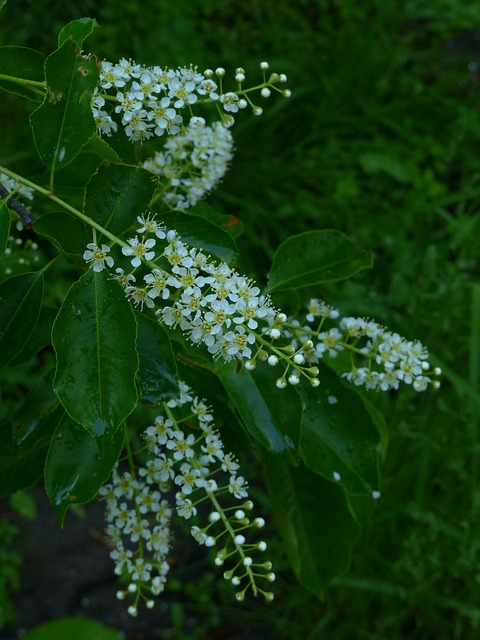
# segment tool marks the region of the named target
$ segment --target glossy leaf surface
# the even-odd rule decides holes
[[[36,232],[46,237],[51,241],[62,251],[71,255],[82,255],[86,248],[87,243],[91,242],[92,238],[91,232],[83,222],[71,214],[65,211],[52,211],[44,214],[35,221],[33,227]]]
[[[96,20],[91,18],[80,18],[69,23],[62,28],[58,37],[58,46],[61,47],[68,38],[72,38],[77,45],[81,47],[85,39],[93,32],[97,25]]]
[[[43,290],[43,271],[39,271],[15,276],[5,281],[0,284],[0,367],[5,366],[19,354],[29,339],[38,319],[42,302]]]
[[[308,468],[329,480],[337,479],[350,493],[370,494],[372,490],[378,490],[378,465],[380,449],[380,437],[369,413],[365,408],[361,398],[353,389],[346,388],[334,373],[327,367],[319,363],[321,385],[317,389],[303,384],[299,390],[304,403],[304,421],[300,447],[302,458]]]
[[[170,398],[178,396],[178,376],[175,358],[167,334],[157,321],[150,318],[142,313],[135,313],[138,326],[137,347],[140,364],[137,377],[141,397],[143,401],[154,404]]]
[[[296,457],[301,435],[302,421],[302,402],[295,389],[290,386],[283,390],[279,390],[274,384],[279,374],[273,368],[261,363],[256,370],[249,372],[244,369],[238,372],[235,367],[235,363],[218,362],[217,367],[218,375],[236,409],[239,413],[249,433],[259,441],[267,450],[280,455],[291,463],[296,464]]]
[[[1,74],[32,81],[40,82],[44,81],[44,70],[45,56],[38,51],[26,47],[16,46],[5,46],[0,48],[0,70]],[[0,79],[0,88],[6,91],[37,102],[41,102],[44,96],[41,89],[30,87],[28,85],[10,81],[4,79]]]
[[[356,245],[343,233],[333,230],[311,231],[292,236],[280,245],[274,256],[272,267],[268,276],[269,283],[267,290],[271,292],[305,287],[324,282],[330,282],[348,278],[360,270],[373,267],[372,257],[371,253],[360,248]]]
[[[29,338],[18,355],[9,364],[14,365],[28,361],[34,356],[43,348],[51,344],[51,337],[52,327],[57,314],[59,310],[52,307],[41,307],[37,322]]]
[[[183,242],[202,250],[207,254],[210,254],[230,265],[237,255],[236,243],[228,233],[209,221],[189,214],[173,213],[168,213],[161,217],[169,229],[173,229],[178,232]]]
[[[153,195],[155,186],[150,173],[141,167],[108,162],[104,162],[98,168],[87,185],[85,194],[84,211],[89,217],[116,235],[120,235],[138,221],[137,217],[146,211]]]
[[[244,227],[243,223],[239,219],[232,215],[227,215],[217,211],[205,202],[200,202],[193,206],[190,212],[193,215],[201,217],[217,226],[229,234],[234,240],[243,233]]]
[[[27,428],[24,432],[25,437],[19,445],[14,438],[15,431],[21,432],[24,428],[18,421],[14,421],[14,431],[10,422],[3,423],[0,427],[0,435],[2,443],[0,450],[0,495],[6,495],[14,493],[19,490],[33,485],[42,477],[50,440],[63,413],[62,407],[57,407],[52,413],[46,414],[42,420],[33,419],[26,422]]]
[[[304,467],[295,468],[287,464],[277,456],[264,454],[264,469],[276,521],[284,542],[288,557],[297,578],[303,586],[321,596],[329,583],[335,578],[345,573],[349,567],[352,548],[359,536],[360,528],[352,515],[341,487],[326,480]]]
[[[67,412],[74,420],[87,429],[100,445],[102,450],[108,443],[125,417],[130,414],[137,402],[135,378],[138,367],[138,357],[136,351],[136,323],[133,313],[121,287],[104,272],[96,273],[89,269],[69,290],[53,327],[52,337],[57,359],[57,368],[53,387]]]
[[[45,65],[47,92],[44,102],[31,114],[30,120],[33,131],[36,148],[44,164],[53,171],[57,170],[69,164],[78,154],[82,148],[95,133],[95,124],[91,106],[91,97],[94,89],[98,82],[98,73],[96,59],[84,57],[75,42],[69,39],[56,51],[47,58]]]
[[[99,489],[110,475],[112,469],[118,458],[124,442],[124,435],[121,429],[117,431],[108,445],[101,451],[94,438],[83,428],[72,420],[65,412],[52,438],[45,465],[45,485],[48,496],[56,512],[61,527],[68,507],[74,504],[87,502],[95,497]]]

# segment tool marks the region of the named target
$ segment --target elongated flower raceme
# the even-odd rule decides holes
[[[262,518],[251,519],[249,515],[254,505],[248,497],[248,484],[239,473],[239,464],[231,453],[226,453],[220,435],[215,429],[213,415],[205,402],[192,395],[189,388],[180,382],[178,398],[165,403],[162,411],[143,434],[149,458],[144,465],[122,473],[115,467],[110,483],[102,487],[99,494],[106,499],[107,534],[112,544],[111,556],[115,563],[115,572],[127,578],[129,586],[116,594],[119,600],[131,595],[135,602],[127,608],[131,615],[137,615],[139,602],[144,599],[147,607],[153,606],[153,598],[163,591],[169,570],[168,557],[172,541],[171,522],[174,513],[191,523],[190,532],[198,544],[217,549],[215,565],[224,568],[223,576],[236,588],[236,599],[243,600],[247,591],[251,590],[254,595],[262,594],[268,602],[273,599],[273,593],[262,588],[258,583],[273,582],[275,578],[270,561],[258,560],[258,554],[266,550],[266,541],[255,539],[264,522]]]
[[[352,366],[341,375],[357,385],[364,385],[367,389],[384,390],[397,389],[400,382],[411,384],[416,391],[423,391],[431,384],[438,386],[438,382],[430,378],[440,373],[439,369],[430,369],[426,348],[417,341],[411,342],[371,321],[358,318],[342,318],[338,326],[326,330],[325,321],[337,321],[340,313],[317,299],[310,300],[307,322],[320,318],[317,326],[303,325],[276,309],[268,296],[263,295],[254,281],[239,274],[225,263],[217,263],[200,250],[183,243],[176,231],[163,228],[152,215],[138,217],[140,236],[130,237],[121,252],[130,259],[133,270],[127,274],[123,268],[117,268],[114,276],[124,288],[127,296],[137,307],[155,310],[159,322],[171,328],[179,328],[195,344],[204,346],[211,355],[228,361],[234,359],[243,360],[248,371],[254,369],[258,360],[283,369],[276,383],[279,389],[298,384],[303,377],[314,387],[319,385],[317,362],[326,358],[335,358],[343,349],[350,353]],[[83,257],[98,271],[114,264],[106,249],[90,244]],[[169,266],[155,267],[143,275],[143,284],[137,282],[138,268],[146,263],[148,267],[158,259]],[[366,362],[357,367],[359,357]]]
[[[225,91],[223,87],[225,70],[219,66],[215,71],[210,69],[200,72],[193,66],[170,69],[157,66],[149,67],[138,64],[130,60],[122,59],[116,64],[106,61],[101,62],[98,88],[92,98],[92,109],[98,135],[110,135],[118,130],[119,125],[123,127],[126,135],[132,143],[166,135],[174,136],[185,131],[184,113],[188,114],[190,126],[195,127],[205,123],[205,119],[195,112],[203,102],[214,103],[223,126],[231,126],[234,122],[234,115],[240,110],[250,107],[255,115],[261,115],[263,108],[253,103],[250,95],[254,90],[265,100],[275,91],[288,98],[290,91],[280,87],[287,82],[286,74],[271,73],[267,76],[269,65],[264,62],[259,65],[264,80],[254,87],[245,87],[246,77],[244,69],[238,67],[235,72],[235,91]]]

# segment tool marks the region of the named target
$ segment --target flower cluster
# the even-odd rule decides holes
[[[398,389],[400,382],[411,384],[416,391],[424,391],[430,384],[437,388],[440,382],[431,379],[430,375],[438,376],[441,372],[439,368],[432,369],[428,361],[428,351],[419,341],[409,341],[397,334],[386,329],[373,320],[353,317],[340,317],[338,311],[316,299],[312,299],[308,306],[307,322],[312,324],[319,318],[318,326],[314,329],[309,325],[301,325],[297,322],[287,323],[287,336],[292,339],[293,344],[308,343],[309,348],[304,351],[305,360],[313,365],[326,357],[336,358],[340,352],[346,351],[350,354],[351,370],[345,372],[341,375],[357,386],[364,386],[368,389],[386,391],[393,389]],[[340,319],[337,326],[327,329],[323,326],[327,319],[334,320]],[[359,358],[363,360],[361,367],[355,360]]]
[[[201,123],[192,127],[191,123],[187,128],[185,135],[168,137],[163,152],[156,152],[155,156],[145,161],[142,166],[160,177],[160,196],[165,203],[173,209],[185,211],[194,205],[212,191],[225,174],[233,157],[233,139],[230,131],[219,122],[215,122],[211,127]]]
[[[264,81],[255,87],[244,89],[245,73],[241,67],[237,69],[235,75],[237,86],[236,91],[223,92],[224,69],[219,67],[215,71],[208,69],[202,73],[192,66],[174,69],[142,66],[130,60],[122,59],[117,65],[105,60],[101,63],[98,87],[92,98],[92,109],[99,135],[110,135],[118,129],[117,117],[124,128],[125,133],[132,142],[146,140],[155,136],[175,135],[182,131],[184,124],[183,111],[189,113],[191,125],[205,124],[204,118],[193,113],[194,106],[207,102],[215,102],[222,122],[225,126],[231,126],[235,120],[233,114],[250,105],[254,114],[259,115],[262,111],[261,107],[254,105],[249,96],[254,89],[265,99],[274,90],[288,97],[291,91],[277,87],[287,81],[285,74],[271,73],[267,79],[268,63],[260,63]],[[113,110],[107,107],[108,102],[114,104]]]
[[[141,225],[136,231],[144,235],[131,237],[121,251],[130,259],[133,271],[128,274],[118,267],[114,277],[122,284],[129,299],[137,306],[154,309],[160,322],[171,328],[179,328],[195,344],[205,346],[210,354],[228,361],[236,358],[244,361],[248,370],[255,369],[257,360],[265,361],[271,366],[282,365],[284,370],[275,383],[279,389],[298,384],[303,376],[314,388],[320,384],[317,363],[324,358],[334,358],[343,350],[350,354],[351,369],[341,374],[355,385],[385,391],[398,388],[401,381],[412,386],[417,391],[424,391],[430,383],[436,388],[440,383],[428,376],[441,374],[438,368],[431,370],[426,349],[420,342],[407,340],[372,321],[359,318],[341,318],[336,327],[324,329],[325,320],[339,320],[338,311],[315,299],[310,300],[305,326],[276,310],[268,296],[263,295],[254,281],[236,272],[225,263],[216,263],[200,250],[186,245],[174,230],[167,230],[152,217],[142,216],[137,218]],[[114,266],[106,246],[90,245],[83,257],[97,270]],[[151,270],[143,276],[143,286],[139,286],[135,272],[145,262]],[[366,364],[358,367],[354,357],[362,357]],[[168,270],[153,263],[154,259],[168,265]],[[164,241],[161,249],[157,250],[156,245],[159,240]],[[312,328],[315,318],[320,319],[316,327]]]
[[[128,609],[130,615],[137,615],[139,599],[144,599],[148,608],[153,606],[152,596],[156,596],[163,591],[169,567],[168,558],[171,541],[170,525],[173,512],[192,523],[190,530],[192,536],[201,545],[218,548],[215,559],[216,566],[228,566],[223,577],[237,587],[236,598],[242,601],[250,588],[254,595],[263,594],[267,601],[273,600],[273,594],[258,587],[258,580],[275,581],[270,561],[257,562],[253,556],[265,550],[267,545],[264,541],[249,542],[245,535],[264,526],[263,518],[250,519],[246,512],[252,511],[253,503],[248,498],[247,482],[238,472],[239,466],[232,454],[225,452],[219,433],[215,429],[211,411],[205,403],[192,395],[189,388],[180,382],[180,396],[163,405],[164,412],[143,433],[149,458],[144,465],[135,470],[132,459],[130,471],[121,474],[115,469],[110,483],[103,486],[99,493],[106,499],[107,533],[113,545],[111,556],[115,563],[115,574],[127,576],[128,588],[117,593],[119,600],[130,594],[136,599]],[[207,524],[200,526],[200,512],[206,515]],[[171,507],[167,499],[173,492],[175,507]],[[186,410],[186,415],[180,418],[177,414]],[[223,508],[221,502],[230,505]]]

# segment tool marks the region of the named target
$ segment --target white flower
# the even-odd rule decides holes
[[[134,237],[127,240],[130,246],[126,246],[122,247],[122,253],[126,256],[135,256],[131,261],[132,266],[139,267],[141,263],[141,259],[148,260],[152,260],[155,256],[155,252],[150,250],[156,243],[155,239],[148,239],[141,243],[138,238]]]
[[[247,485],[245,480],[243,476],[231,475],[229,483],[229,492],[233,494],[238,499],[244,498],[248,496]]]
[[[95,243],[89,243],[83,255],[84,260],[91,263],[93,271],[98,272],[102,271],[105,267],[105,263],[110,269],[114,264],[113,257],[106,255],[110,252],[110,248],[106,245],[102,244],[100,249]]]

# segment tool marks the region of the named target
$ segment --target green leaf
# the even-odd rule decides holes
[[[349,568],[352,548],[359,536],[360,528],[350,510],[341,487],[326,480],[304,467],[293,468],[278,457],[263,453],[264,469],[274,514],[278,528],[281,533],[289,560],[298,579],[302,585],[321,597],[327,585],[335,578],[345,573]]]
[[[0,284],[0,367],[7,366],[23,348],[27,342],[38,320],[43,296],[43,270],[36,272],[28,273],[12,277]]]
[[[53,172],[69,164],[78,154],[95,132],[95,123],[91,107],[91,96],[98,82],[98,71],[95,57],[85,58],[74,41],[70,39],[49,56],[44,64],[47,84],[47,92],[44,102],[29,116],[37,150],[44,164]]]
[[[84,223],[75,216],[65,211],[52,211],[44,214],[37,219],[33,225],[35,232],[46,237],[62,251],[71,255],[83,255],[87,245],[92,239],[91,232]]]
[[[71,37],[79,47],[82,47],[84,41],[94,30],[98,26],[96,20],[91,18],[80,18],[69,23],[61,29],[58,38],[58,47],[60,47]]]
[[[162,216],[162,218],[169,229],[173,229],[177,231],[183,241],[191,246],[195,247],[215,256],[230,265],[235,259],[237,255],[237,250],[235,242],[229,234],[210,222],[206,220],[190,214],[178,213],[167,213]]]
[[[47,622],[27,632],[23,637],[24,640],[66,640],[85,640],[89,638],[93,640],[119,640],[122,636],[116,631],[105,626],[99,622],[80,617],[64,617],[57,620]]]
[[[5,201],[0,201],[0,259],[4,254],[7,244],[10,231],[10,226],[11,218],[9,209]]]
[[[38,320],[28,340],[20,352],[9,364],[13,366],[26,362],[35,356],[43,348],[51,344],[51,334],[53,323],[59,310],[52,307],[41,307]]]
[[[135,313],[138,327],[137,346],[140,364],[137,377],[141,398],[144,402],[155,404],[164,400],[178,396],[178,373],[175,359],[168,336],[159,323],[140,312]]]
[[[84,149],[86,152],[90,152],[94,154],[99,157],[102,161],[107,160],[116,163],[121,163],[122,160],[115,149],[107,142],[102,138],[97,135],[94,135],[87,144]]]
[[[2,444],[0,448],[0,496],[11,494],[19,490],[33,485],[42,477],[50,440],[59,420],[65,411],[59,406],[49,414],[45,411],[41,420],[32,419],[24,425],[14,420],[14,432],[10,422],[0,425],[0,436]],[[24,434],[21,443],[17,443],[13,433]]]
[[[280,245],[274,256],[272,267],[268,276],[269,284],[267,289],[269,292],[300,288],[320,283],[340,280],[351,276],[362,269],[371,268],[373,263],[371,253],[358,247],[343,233],[333,230],[312,231],[292,236]]]
[[[59,401],[54,392],[52,386],[53,373],[39,379],[36,383],[30,390],[22,404],[13,416],[12,427],[13,440],[21,447],[26,448],[34,448],[37,444],[39,439],[43,434],[46,421],[59,405]]]
[[[0,0],[0,10],[4,7],[7,1],[8,0]]]
[[[108,162],[104,162],[98,168],[87,185],[85,193],[84,213],[102,226],[116,235],[120,235],[135,223],[137,217],[147,210],[155,189],[150,173],[141,167],[122,164],[115,164]]]
[[[47,457],[45,468],[45,485],[47,494],[56,512],[59,525],[62,526],[67,509],[73,504],[88,502],[96,496],[100,488],[109,476],[122,448],[124,440],[123,430],[118,430],[109,444],[104,450],[100,450],[96,442],[88,432],[64,413],[53,436]]]
[[[38,51],[29,48],[9,45],[9,46],[0,47],[0,70],[1,74],[32,81],[41,82],[45,81],[44,72],[45,56]],[[10,81],[4,79],[0,79],[0,88],[8,92],[39,102],[43,101],[43,92],[38,92],[38,88],[33,88],[23,83],[18,83]]]
[[[329,480],[335,479],[344,486],[349,493],[370,494],[372,490],[378,489],[378,468],[380,447],[379,434],[359,395],[354,390],[345,387],[334,372],[324,365],[319,363],[321,385],[316,388],[303,384],[299,390],[304,403],[304,419],[300,447],[301,457],[308,468]]]
[[[218,212],[205,202],[200,202],[190,209],[190,214],[201,217],[217,226],[225,231],[234,239],[238,237],[243,233],[244,227],[243,223],[239,219],[232,215],[228,215]]]
[[[302,400],[292,385],[280,391],[275,384],[278,374],[272,367],[259,365],[255,370],[250,372],[245,369],[237,372],[235,364],[218,361],[216,367],[218,375],[236,409],[239,413],[249,433],[257,439],[267,450],[280,455],[293,464],[297,464],[297,453],[301,435],[302,421]]]
[[[52,340],[57,358],[57,367],[54,384],[54,389],[70,417],[84,427],[96,439],[100,449],[104,449],[123,420],[131,413],[137,402],[135,378],[138,367],[138,357],[136,351],[136,326],[135,317],[120,285],[103,271],[99,273],[89,270],[71,287],[63,303],[53,327]]]

